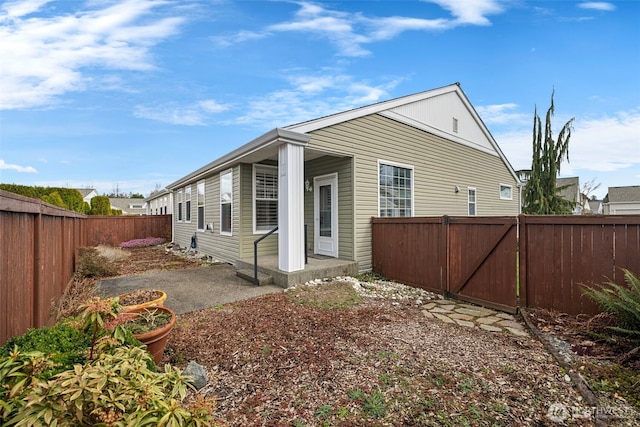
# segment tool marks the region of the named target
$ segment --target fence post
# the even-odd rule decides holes
[[[32,323],[35,327],[39,327],[40,301],[40,293],[42,276],[41,272],[42,266],[42,248],[42,202],[38,198],[37,203],[38,207],[34,223],[33,246],[34,244],[33,265],[33,283],[32,294],[33,302]]]
[[[442,253],[442,263],[444,271],[443,272],[443,281],[442,286],[444,291],[443,293],[446,297],[450,292],[450,252],[449,229],[450,218],[447,214],[441,217],[442,225],[442,245],[441,249]]]
[[[528,245],[526,219],[526,215],[521,214],[517,216],[518,226],[518,244],[517,249],[518,257],[517,261],[518,269],[518,309],[528,307],[527,288],[527,258]]]

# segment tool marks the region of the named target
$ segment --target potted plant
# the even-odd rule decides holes
[[[143,307],[150,307],[163,306],[164,302],[167,298],[167,294],[161,290],[145,289],[141,289],[120,295],[118,297],[119,303],[126,311]]]
[[[170,308],[162,306],[155,307],[141,307],[125,310],[118,315],[118,323],[133,334],[136,339],[147,346],[147,350],[153,358],[156,365],[160,364],[169,334],[175,325],[176,315]]]

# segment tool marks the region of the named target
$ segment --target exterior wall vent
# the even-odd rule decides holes
[[[453,116],[452,125],[452,129],[454,133],[458,133],[458,119],[454,117]]]

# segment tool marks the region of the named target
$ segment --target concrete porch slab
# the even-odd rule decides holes
[[[274,284],[283,288],[287,288],[316,279],[329,278],[339,276],[354,276],[358,274],[358,263],[355,261],[324,257],[321,259],[309,256],[308,261],[303,270],[292,272],[284,272],[278,268],[278,260],[277,255],[265,255],[258,257],[258,271],[272,277]],[[236,269],[253,271],[254,265],[253,258],[238,259],[235,263]]]

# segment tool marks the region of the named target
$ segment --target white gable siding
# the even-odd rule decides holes
[[[450,92],[441,95],[404,105],[396,107],[387,112],[381,112],[382,115],[439,135],[488,153],[498,156],[498,153],[489,138],[477,124],[475,117],[462,100],[457,92]],[[453,129],[453,118],[457,119],[457,133]]]

